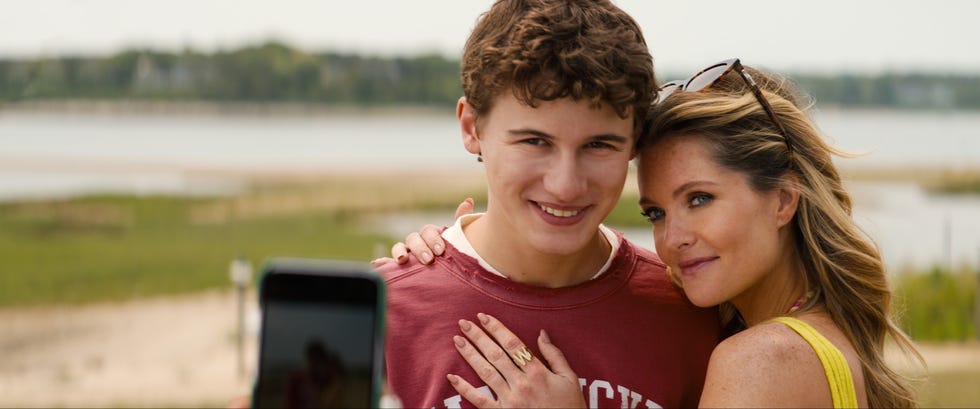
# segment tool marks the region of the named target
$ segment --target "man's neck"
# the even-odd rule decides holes
[[[597,229],[594,236],[584,248],[573,254],[549,254],[536,251],[528,246],[494,239],[502,236],[494,233],[485,215],[465,226],[463,232],[476,252],[489,264],[509,279],[525,284],[551,288],[567,287],[583,283],[594,277],[610,258],[611,246],[603,234]]]

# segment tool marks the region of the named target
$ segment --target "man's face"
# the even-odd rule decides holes
[[[623,188],[633,150],[633,117],[621,118],[606,103],[598,108],[590,107],[589,101],[577,101],[567,98],[541,103],[535,108],[522,104],[508,91],[495,99],[491,112],[481,119],[475,137],[468,138],[464,129],[464,142],[471,153],[482,153],[489,186],[487,220],[493,227],[494,241],[503,246],[517,246],[548,254],[567,255],[583,250],[596,237],[598,226],[616,204]]]

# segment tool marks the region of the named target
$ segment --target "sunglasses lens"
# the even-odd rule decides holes
[[[706,69],[690,79],[686,86],[683,88],[687,91],[694,92],[699,91],[711,86],[713,84],[731,69],[734,65],[726,63],[721,63]]]
[[[658,91],[657,98],[653,103],[657,103],[661,102],[674,92],[679,90],[681,85],[683,81],[679,80],[675,80],[667,83],[662,86]]]

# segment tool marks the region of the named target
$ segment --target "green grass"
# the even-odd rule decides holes
[[[185,292],[228,285],[228,263],[241,253],[257,267],[269,256],[288,256],[371,260],[376,243],[388,243],[391,239],[360,231],[357,218],[343,211],[316,211],[254,217],[230,217],[218,222],[195,220],[194,209],[210,204],[207,200],[161,197],[95,197],[68,201],[9,205],[0,206],[0,257],[3,261],[5,273],[0,276],[0,306],[29,304],[72,303]]]
[[[63,200],[0,204],[0,259],[4,263],[0,279],[0,307],[16,305],[67,304],[179,293],[229,286],[228,264],[241,253],[258,269],[267,258],[279,256],[342,259],[368,261],[377,256],[375,248],[388,249],[395,239],[366,230],[364,220],[378,213],[422,209],[444,209],[449,216],[460,200],[468,196],[486,201],[481,178],[458,177],[435,184],[436,174],[402,174],[398,179],[384,173],[376,175],[337,175],[329,177],[254,182],[250,190],[236,197],[200,198],[153,196],[97,196]]]
[[[898,274],[896,282],[895,305],[903,328],[913,339],[939,341],[963,341],[975,338],[977,332],[974,305],[976,301],[977,277],[976,273],[965,269],[954,273],[942,268],[934,268],[928,271],[922,272],[911,271]]]
[[[623,228],[630,227],[650,227],[651,225],[645,217],[641,215],[641,210],[638,204],[639,199],[639,195],[635,193],[624,192],[616,206],[613,210],[607,217],[604,222],[607,225]]]

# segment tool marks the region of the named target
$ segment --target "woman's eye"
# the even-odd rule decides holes
[[[656,207],[652,207],[642,211],[641,214],[648,219],[648,221],[652,223],[661,220],[665,215],[664,210]]]
[[[693,207],[697,207],[709,203],[713,200],[713,196],[703,193],[699,193],[692,196],[689,204]]]
[[[544,140],[540,138],[529,138],[521,141],[522,143],[534,146],[539,146],[544,144]]]

